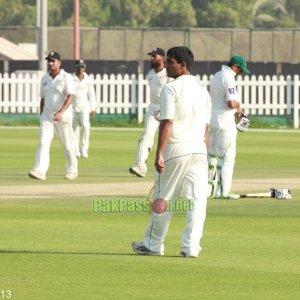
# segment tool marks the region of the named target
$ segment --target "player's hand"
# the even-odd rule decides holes
[[[157,154],[156,157],[155,162],[155,166],[156,170],[158,173],[162,173],[163,172],[165,168],[164,159],[162,155],[161,154]]]
[[[53,117],[53,121],[60,121],[62,119],[62,115],[64,115],[60,112],[58,112],[54,114]]]
[[[242,118],[243,114],[243,112],[241,111],[237,111],[234,116],[236,117],[234,118],[238,121]]]
[[[91,119],[95,119],[96,115],[96,113],[97,112],[94,111],[90,112],[90,117]]]

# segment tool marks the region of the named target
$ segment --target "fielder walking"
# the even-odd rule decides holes
[[[164,65],[165,61],[165,51],[160,48],[156,48],[147,54],[151,56],[150,59],[151,69],[146,76],[149,84],[150,90],[150,104],[147,110],[145,121],[145,126],[143,131],[138,142],[136,153],[136,161],[134,166],[130,167],[129,171],[130,173],[139,177],[145,177],[147,170],[147,161],[149,153],[154,143],[155,134],[159,125],[160,99],[160,94],[163,87],[168,81],[166,69]]]
[[[221,70],[214,75],[210,85],[210,91],[212,102],[212,112],[210,126],[210,132],[208,152],[209,154],[209,195],[218,198],[222,197],[232,199],[238,198],[238,195],[230,194],[232,183],[236,152],[236,147],[237,131],[235,119],[240,119],[243,115],[240,103],[240,99],[236,87],[235,77],[244,73],[249,74],[250,72],[247,67],[245,59],[241,56],[232,56],[227,66],[223,65]]]
[[[61,67],[61,58],[59,52],[51,51],[46,58],[48,65],[49,73],[43,76],[41,83],[41,89],[40,94],[41,98],[40,105],[40,120],[39,143],[36,153],[35,160],[35,165],[32,171],[29,172],[28,176],[34,179],[46,180],[46,174],[49,167],[50,155],[49,155],[51,143],[55,134],[57,135],[65,153],[66,161],[65,169],[66,171],[65,179],[72,180],[76,178],[78,174],[77,165],[77,160],[73,143],[72,115],[71,104],[75,91],[75,86],[71,74],[66,73]]]
[[[161,105],[159,135],[155,161],[156,175],[153,199],[161,198],[167,201],[178,201],[182,190],[185,198],[193,202],[193,210],[187,211],[186,224],[182,234],[180,256],[185,257],[198,257],[201,248],[200,244],[206,215],[208,168],[207,159],[208,125],[210,120],[211,102],[208,92],[195,77],[189,73],[194,59],[193,53],[186,47],[175,47],[168,50],[167,54],[166,67],[168,76],[175,79],[164,87],[161,93]],[[172,215],[170,210],[160,214],[153,212],[142,242],[132,242],[132,248],[135,253],[142,255],[164,255],[164,242]]]
[[[96,113],[96,101],[95,92],[92,80],[85,71],[86,69],[86,64],[83,59],[80,59],[75,62],[75,71],[72,75],[76,87],[76,91],[74,99],[72,103],[73,113],[73,128],[75,135],[75,140],[76,147],[75,149],[76,155],[79,159],[79,157],[88,158],[88,154],[90,133],[90,117],[95,119]],[[82,134],[82,140],[80,137]]]

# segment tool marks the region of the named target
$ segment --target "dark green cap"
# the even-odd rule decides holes
[[[237,56],[232,56],[230,60],[231,65],[232,64],[235,64],[240,67],[243,71],[244,73],[249,74],[250,72],[248,68],[247,67],[246,62],[244,58],[244,57],[236,55]]]

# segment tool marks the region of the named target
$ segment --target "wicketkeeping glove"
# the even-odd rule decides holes
[[[240,121],[237,123],[236,127],[238,131],[243,132],[247,131],[249,128],[250,124],[250,120],[249,120],[247,115],[243,114],[242,113]]]

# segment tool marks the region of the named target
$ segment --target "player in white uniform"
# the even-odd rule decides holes
[[[209,187],[209,195],[217,198],[222,197],[235,199],[238,195],[230,194],[232,183],[233,171],[235,162],[236,150],[236,144],[237,132],[235,118],[240,118],[242,113],[240,103],[240,99],[236,87],[235,77],[244,73],[250,73],[246,65],[245,59],[240,56],[232,56],[228,65],[223,65],[221,70],[214,75],[210,85],[210,91],[212,102],[212,112],[210,126],[210,134],[208,151],[209,155],[209,166],[210,170]]]
[[[28,176],[34,179],[46,180],[46,174],[49,167],[50,157],[49,153],[51,143],[55,134],[57,135],[62,146],[63,147],[66,159],[66,166],[65,164],[66,173],[65,178],[71,180],[75,179],[78,175],[77,160],[73,143],[72,115],[71,104],[75,91],[75,86],[71,74],[65,72],[61,67],[61,58],[59,53],[53,51],[48,54],[47,58],[49,72],[41,79],[41,90],[40,94],[41,98],[40,105],[40,126],[39,143],[35,158],[35,165],[32,171],[29,172]]]
[[[200,83],[195,76],[190,75],[190,69],[194,58],[192,52],[186,47],[175,47],[168,50],[167,54],[166,67],[168,76],[175,79],[164,87],[161,93],[161,111],[158,144],[155,157],[156,176],[153,199],[161,198],[167,201],[178,201],[182,190],[185,198],[193,202],[193,210],[187,211],[186,225],[182,234],[180,255],[184,257],[197,257],[201,249],[200,244],[206,215],[208,168],[207,159],[208,125],[210,120],[211,104],[209,93]],[[172,215],[169,210],[161,214],[153,213],[145,232],[143,242],[133,242],[132,247],[135,253],[142,255],[164,255],[164,241]]]
[[[148,73],[146,77],[148,81],[150,89],[150,104],[147,110],[145,121],[145,126],[143,131],[138,142],[136,153],[136,161],[134,166],[130,167],[129,171],[130,173],[139,177],[145,177],[147,170],[147,161],[149,153],[154,143],[155,134],[159,125],[160,98],[160,94],[163,87],[168,81],[166,70],[164,65],[165,61],[165,53],[163,49],[159,48],[156,48],[147,54],[151,56],[151,69]]]
[[[72,75],[76,88],[76,93],[74,99],[72,103],[73,113],[73,129],[75,134],[76,144],[76,155],[79,159],[79,157],[88,158],[88,154],[90,133],[90,117],[93,118],[96,116],[96,101],[95,92],[92,80],[85,71],[86,69],[86,65],[83,59],[80,59],[75,62],[75,71]],[[82,130],[82,139],[80,143],[80,134]]]

